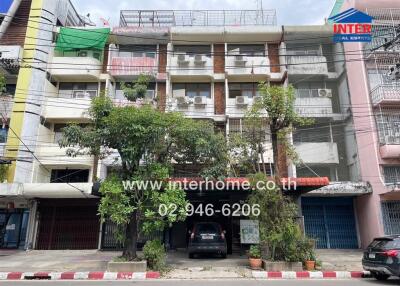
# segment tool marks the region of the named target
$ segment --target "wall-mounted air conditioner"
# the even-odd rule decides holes
[[[246,106],[248,103],[248,97],[246,96],[237,96],[236,99],[236,105],[239,106]]]
[[[189,102],[187,98],[185,97],[177,97],[176,99],[178,107],[179,107],[183,108],[188,107]]]
[[[332,96],[332,90],[330,89],[318,89],[318,96],[321,97],[327,97],[331,98]]]
[[[193,101],[195,106],[198,107],[204,107],[206,104],[206,98],[203,96],[195,96]]]
[[[184,54],[178,54],[177,57],[177,61],[179,66],[187,66],[189,63],[189,59],[188,55]]]
[[[194,58],[194,64],[197,66],[204,66],[206,62],[205,57],[206,56],[200,55],[195,55]]]
[[[97,95],[97,91],[93,90],[76,90],[74,91],[73,92],[73,98],[80,99],[89,99],[95,97]]]
[[[254,96],[253,99],[253,103],[258,103],[262,101],[262,96]]]
[[[234,58],[235,66],[245,66],[246,62],[246,60],[243,55],[235,55]]]

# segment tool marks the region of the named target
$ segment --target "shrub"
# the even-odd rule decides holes
[[[249,250],[249,254],[250,258],[261,258],[261,250],[259,245],[251,245]]]
[[[166,266],[166,253],[163,245],[160,240],[151,240],[146,242],[143,248],[143,253],[144,257],[147,261],[148,266],[151,270],[160,271],[164,270]]]

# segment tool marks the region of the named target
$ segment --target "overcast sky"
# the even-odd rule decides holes
[[[119,22],[119,11],[124,9],[137,10],[145,9],[156,10],[170,9],[181,10],[188,10],[199,9],[212,10],[223,9],[228,10],[241,9],[257,9],[256,0],[72,0],[79,13],[85,15],[90,12],[92,22],[99,23],[101,17],[109,20],[112,26],[118,26]],[[277,13],[278,24],[292,25],[303,24],[324,24],[324,19],[328,17],[335,0],[263,0],[263,9],[276,9]]]

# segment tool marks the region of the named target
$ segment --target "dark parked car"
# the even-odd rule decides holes
[[[373,276],[378,280],[385,280],[392,276],[400,276],[400,235],[393,235],[377,238],[375,238],[364,253],[362,263],[364,269],[370,271]]]
[[[190,233],[189,243],[188,248],[189,258],[193,258],[195,254],[200,254],[204,253],[211,254],[218,254],[225,258],[227,254],[227,245],[225,236],[225,232],[222,228],[220,224],[213,222],[203,222],[199,223],[196,223]]]

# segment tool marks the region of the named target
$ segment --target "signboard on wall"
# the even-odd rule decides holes
[[[14,0],[1,0],[0,3],[0,14],[7,14]]]
[[[240,220],[240,236],[241,244],[258,244],[259,242],[259,222],[256,220]]]

